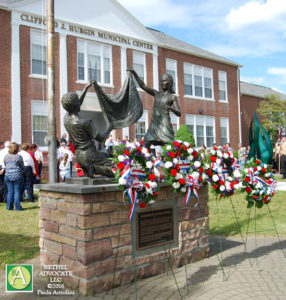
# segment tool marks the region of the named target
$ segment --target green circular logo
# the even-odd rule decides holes
[[[19,290],[25,289],[30,283],[31,281],[31,277],[30,273],[25,267],[21,266],[17,266],[13,268],[12,268],[9,273],[8,276],[8,281],[11,286],[16,289]]]

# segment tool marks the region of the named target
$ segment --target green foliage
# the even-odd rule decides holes
[[[277,139],[279,130],[281,127],[284,128],[286,127],[286,121],[285,117],[286,111],[286,101],[281,100],[278,96],[272,94],[265,97],[265,100],[260,102],[257,111],[263,118],[262,120],[262,124],[266,130],[266,131],[270,131],[270,135],[271,139],[275,142]]]
[[[176,133],[175,138],[175,140],[179,140],[188,142],[194,147],[196,146],[195,143],[194,137],[193,137],[188,128],[186,125],[181,125]]]

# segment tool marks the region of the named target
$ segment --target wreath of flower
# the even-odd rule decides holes
[[[205,173],[208,177],[208,181],[214,192],[218,196],[222,198],[225,197],[229,197],[234,194],[235,190],[239,189],[240,185],[240,181],[241,173],[240,168],[238,164],[231,151],[228,151],[222,148],[213,147],[205,165]]]
[[[197,206],[199,203],[199,196],[197,191],[200,187],[203,180],[204,169],[203,164],[203,156],[191,145],[187,142],[178,141],[174,141],[168,144],[163,147],[162,157],[164,164],[164,180],[172,187],[174,192],[179,192],[187,195],[185,200],[186,206],[189,202],[192,191],[197,199]]]
[[[251,160],[246,163],[243,173],[242,188],[245,189],[246,195],[246,199],[248,202],[247,208],[251,208],[255,204],[257,208],[261,208],[264,204],[268,204],[272,199],[275,194],[275,187],[277,183],[274,179],[274,176],[272,172],[272,168],[270,165],[264,164],[261,160],[252,158]]]
[[[145,208],[148,203],[151,204],[155,202],[155,198],[158,196],[159,190],[159,184],[162,180],[162,176],[159,171],[158,168],[161,162],[154,158],[147,147],[140,147],[140,143],[126,143],[124,142],[114,147],[114,156],[112,159],[114,166],[113,170],[115,178],[115,182],[119,183],[119,188],[124,192],[123,197],[123,201],[125,198],[125,194],[127,194],[131,204],[131,207],[129,215],[129,219],[132,220],[133,218],[136,206],[138,204],[140,208]]]

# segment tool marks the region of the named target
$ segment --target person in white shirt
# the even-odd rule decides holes
[[[70,172],[70,179],[72,176],[72,168],[74,157],[74,156],[71,150],[70,151],[70,147],[69,145],[65,145],[63,148],[62,152],[63,154],[63,158],[66,153],[68,156],[68,162],[70,166],[69,170]]]
[[[36,174],[36,171],[34,162],[31,156],[28,152],[29,148],[29,144],[28,143],[24,143],[22,146],[22,150],[18,153],[22,156],[24,164],[24,172],[23,177],[24,175],[24,182],[22,191],[23,193],[26,187],[28,194],[28,195],[30,202],[34,202],[33,185],[33,174]]]
[[[4,179],[5,177],[5,169],[4,158],[8,152],[10,144],[10,141],[6,141],[3,148],[0,151],[0,202],[7,202],[7,187]]]
[[[42,151],[40,149],[38,144],[36,144],[37,146],[37,148],[34,154],[36,161],[37,159],[38,165],[38,171],[39,181],[38,183],[42,182],[41,181],[41,174],[43,166],[43,163],[44,159]]]
[[[112,154],[113,153],[113,149],[114,143],[112,135],[110,135],[108,139],[107,139],[105,143],[106,151],[108,154]]]
[[[70,174],[70,166],[69,157],[68,153],[65,153],[64,156],[63,160],[61,162],[59,167],[60,171],[60,175],[61,175],[63,181],[65,182],[66,179],[71,177]]]

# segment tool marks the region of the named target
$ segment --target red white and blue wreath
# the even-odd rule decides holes
[[[198,190],[200,187],[203,180],[204,169],[203,164],[203,158],[201,154],[191,145],[187,142],[178,141],[174,141],[168,144],[163,147],[162,157],[164,164],[164,181],[173,187],[174,192],[186,194],[185,203],[187,205],[189,204],[190,198],[193,192],[197,200],[196,207],[199,203],[199,197]]]
[[[115,176],[115,181],[119,184],[119,188],[123,191],[123,201],[125,198],[125,194],[127,194],[131,205],[129,216],[129,220],[132,221],[135,211],[137,205],[142,208],[146,208],[146,204],[151,204],[155,202],[154,199],[158,196],[159,188],[159,184],[162,180],[162,176],[158,168],[161,163],[158,159],[154,158],[147,148],[143,147],[140,147],[139,143],[128,143],[122,143],[114,147],[114,158],[112,158],[114,165],[113,171]]]
[[[214,192],[214,193],[220,197],[228,197],[233,195],[235,191],[239,189],[240,185],[240,181],[241,173],[239,165],[234,157],[232,152],[226,150],[221,148],[213,147],[210,152],[209,156],[205,165],[205,173],[208,177],[208,181]]]
[[[251,160],[246,163],[243,173],[242,188],[245,189],[246,195],[246,199],[248,202],[248,208],[252,207],[255,204],[257,208],[261,208],[264,204],[268,204],[272,199],[275,194],[275,188],[277,183],[274,179],[274,176],[272,172],[272,168],[270,165],[264,164],[261,160],[252,158]]]

